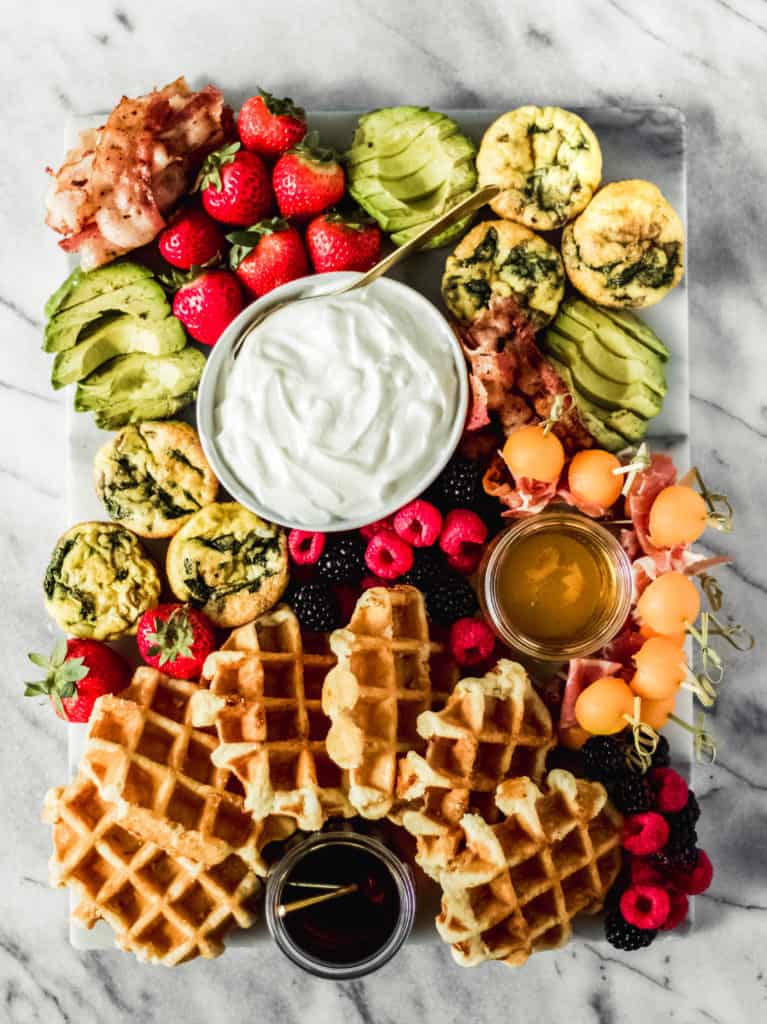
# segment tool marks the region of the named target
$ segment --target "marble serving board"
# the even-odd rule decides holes
[[[643,177],[656,183],[686,223],[685,121],[682,112],[673,107],[615,108],[606,107],[578,109],[597,134],[604,155],[603,181]],[[652,449],[667,451],[682,468],[689,464],[689,354],[687,285],[685,280],[655,307],[640,314],[667,344],[672,354],[667,369],[669,391],[661,414],[651,424],[649,439]],[[97,429],[90,415],[75,413],[70,401],[67,412],[68,463],[67,482],[67,524],[104,517],[104,511],[94,492],[92,465],[96,450],[113,434]],[[440,281],[448,248],[415,255],[391,274],[419,290],[441,308]],[[360,110],[313,112],[309,115],[310,129],[319,130],[322,142],[342,151],[349,145]],[[432,943],[440,941],[432,923],[440,901],[437,887],[419,873],[417,918],[409,943]],[[114,949],[112,930],[101,921],[89,932],[72,922],[69,937],[73,947],[84,950]],[[490,123],[504,111],[471,109],[446,111],[477,144]],[[673,725],[665,731],[671,743],[675,768],[689,777],[693,761],[690,736]],[[76,774],[84,745],[86,726],[68,726],[68,756],[70,775]],[[264,922],[260,921],[247,931],[235,931],[228,941],[230,948],[246,947],[269,938]],[[676,706],[679,716],[691,720],[692,696],[683,690]],[[596,936],[595,923],[584,917],[576,922],[576,934]],[[78,128],[101,123],[102,117],[77,118]],[[687,924],[674,934],[681,935],[691,927],[692,912]],[[155,553],[162,553],[162,545],[149,545]],[[194,413],[191,409],[186,416],[194,423]]]

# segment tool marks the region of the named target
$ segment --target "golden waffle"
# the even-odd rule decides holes
[[[290,819],[275,816],[257,824],[245,808],[241,786],[229,770],[212,764],[211,755],[218,743],[215,733],[193,727],[191,720],[191,697],[200,689],[196,684],[170,678],[150,667],[137,668],[129,687],[118,696],[107,695],[98,699],[92,712],[81,770],[97,784],[103,798],[116,804],[119,819],[132,832],[174,854],[210,865],[221,862],[235,852],[258,874],[267,874],[260,852],[269,842],[289,836],[296,827]]]
[[[544,773],[546,756],[555,742],[550,714],[521,665],[504,659],[482,678],[467,678],[458,682],[445,707],[439,712],[425,711],[416,722],[419,734],[429,742],[424,756],[412,751],[401,761],[397,795],[411,807],[403,813],[402,823],[417,839],[417,861],[425,871],[434,877],[452,855],[464,813],[478,814],[490,825],[502,817],[494,798],[498,784],[508,776],[526,776],[538,781]]]
[[[53,827],[53,854],[50,864],[50,878],[53,885],[72,887],[81,898],[74,914],[88,928],[103,918],[115,931],[117,945],[146,961],[172,966],[200,956],[210,958],[220,955],[224,950],[223,938],[234,926],[247,927],[256,919],[248,903],[260,890],[260,881],[241,859],[234,854],[212,868],[175,856],[129,832],[118,819],[115,806],[103,800],[94,782],[80,775],[68,786],[52,790],[46,795],[43,816]]]
[[[229,768],[245,787],[245,806],[258,821],[272,814],[285,814],[296,820],[299,828],[310,831],[320,829],[329,816],[340,815],[348,817],[355,813],[344,792],[342,770],[329,758],[325,744],[330,722],[321,707],[321,687],[328,672],[337,663],[324,636],[315,635],[306,649],[297,617],[289,608],[283,606],[232,632],[221,650],[208,656],[203,671],[203,683],[210,687],[193,695],[192,720],[195,725],[216,725],[220,746],[211,754],[214,765]]]
[[[348,626],[331,634],[330,644],[339,661],[326,678],[322,694],[322,707],[333,721],[327,737],[327,750],[334,762],[347,771],[349,799],[359,814],[369,819],[398,814],[395,799],[398,757],[412,749],[422,750],[426,747],[415,726],[420,713],[443,706],[458,677],[458,669],[442,645],[430,641],[423,595],[414,587],[370,588],[359,599]]]
[[[452,945],[454,960],[466,967],[488,960],[501,960],[514,967],[523,964],[533,952],[555,948],[569,941],[572,918],[579,912],[598,912],[620,869],[622,817],[609,803],[602,784],[575,779],[568,771],[556,770],[549,773],[545,795],[529,778],[510,779],[500,785],[495,800],[506,819],[492,826],[475,814],[462,817],[463,841],[450,863],[439,874],[443,891],[442,910],[435,924],[442,938]]]

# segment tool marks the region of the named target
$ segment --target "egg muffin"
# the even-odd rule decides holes
[[[480,187],[494,183],[504,189],[489,205],[500,216],[538,230],[551,230],[561,227],[586,207],[602,178],[602,150],[593,131],[578,114],[556,107],[524,106],[502,115],[485,132],[476,159]]]
[[[76,637],[111,640],[123,635],[135,633],[140,615],[158,603],[162,584],[154,564],[144,553],[136,536],[122,526],[101,522],[84,522],[71,527],[58,541],[51,556],[44,578],[45,605],[50,615],[64,631]]]
[[[528,314],[534,327],[538,329],[549,323],[555,315],[564,293],[565,270],[557,249],[525,227],[508,221],[498,220],[479,223],[465,236],[447,260],[441,286],[444,300],[451,313],[461,322],[470,322],[488,307],[493,296],[513,297]]]
[[[124,427],[98,451],[94,464],[94,476],[96,491],[110,518],[121,523],[140,536],[148,538],[163,538],[171,536],[199,509],[216,500],[218,482],[204,455],[197,432],[191,425],[179,421],[148,421]]]
[[[567,275],[574,286],[584,295],[597,304],[614,308],[640,308],[654,305],[681,280],[684,270],[684,228],[677,213],[654,184],[643,180],[626,180],[608,184],[600,190],[586,209],[562,234],[562,252]]]
[[[269,609],[279,600],[288,582],[287,540],[282,528],[265,521],[236,502],[209,504],[186,522],[171,540],[167,553],[166,571],[171,588],[178,598],[200,609],[219,627],[235,627],[247,623]]]

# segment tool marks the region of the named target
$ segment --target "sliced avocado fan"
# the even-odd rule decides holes
[[[456,122],[444,115],[424,107],[404,106],[376,110],[360,117],[350,148],[344,156],[350,194],[399,245],[409,240],[474,190],[477,179],[474,144],[462,134]],[[471,218],[464,218],[429,243],[428,249],[445,244],[465,231]]]

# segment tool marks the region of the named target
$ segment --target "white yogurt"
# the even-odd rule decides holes
[[[276,520],[320,527],[340,521],[370,521],[391,510],[416,491],[447,446],[454,431],[459,399],[459,386],[454,354],[438,314],[416,293],[391,281],[380,281],[346,296],[294,303],[271,315],[249,336],[237,360],[229,360],[220,377],[214,423],[216,445],[233,473]]]

